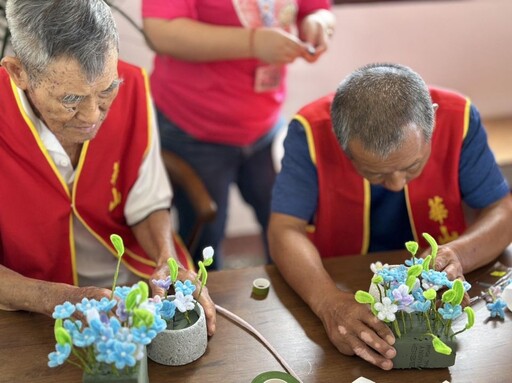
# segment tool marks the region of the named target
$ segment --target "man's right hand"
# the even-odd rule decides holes
[[[306,56],[308,45],[299,40],[298,37],[279,28],[259,28],[254,30],[253,45],[253,53],[255,57],[264,62],[271,64],[282,65],[289,64],[299,57]]]
[[[52,291],[46,302],[44,309],[40,311],[36,309],[29,311],[41,312],[44,314],[51,316],[54,310],[54,307],[68,301],[74,304],[79,302],[84,298],[100,300],[104,297],[111,299],[111,290],[108,289],[90,286],[86,287],[79,287],[62,284],[54,284],[50,288]]]
[[[318,308],[317,312],[323,323],[330,340],[340,352],[346,355],[356,355],[369,362],[385,370],[390,370],[393,366],[391,359],[395,357],[396,351],[392,346],[395,341],[393,333],[385,324],[372,314],[368,307],[355,301],[353,294],[339,290],[328,295]]]
[[[54,311],[55,306],[63,303],[67,301],[74,303],[80,302],[85,297],[99,300],[104,297],[110,298],[112,292],[107,289],[95,287],[78,287],[63,283],[43,281],[26,277],[5,267],[6,266],[0,265],[0,309],[9,310],[21,310],[39,313],[51,316]],[[13,289],[12,286],[23,286],[18,289]]]

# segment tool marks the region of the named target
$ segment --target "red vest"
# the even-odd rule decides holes
[[[318,249],[322,257],[367,253],[370,239],[370,183],[357,173],[351,162],[340,147],[331,125],[330,110],[333,94],[305,106],[295,118],[305,127],[311,158],[317,169],[318,176],[319,196],[314,226],[310,231],[310,238]],[[466,229],[459,186],[459,162],[462,144],[468,127],[470,104],[469,100],[455,93],[445,90],[431,88],[430,92],[434,103],[438,104],[430,158],[420,176],[408,183],[405,188],[405,195],[411,228],[415,240],[423,247],[429,246],[420,234],[426,232],[430,234],[441,244],[448,242],[458,237]],[[393,217],[389,217],[389,224],[393,226]]]
[[[0,69],[0,198],[2,205],[0,212],[0,264],[25,276],[42,280],[78,284],[76,268],[72,216],[76,215],[94,237],[115,256],[116,252],[108,239],[113,232],[123,237],[126,250],[123,261],[127,268],[139,276],[147,278],[153,271],[155,264],[140,247],[124,217],[124,209],[127,195],[136,181],[140,165],[149,148],[152,131],[149,123],[151,110],[146,75],[141,69],[119,61],[118,69],[119,77],[124,80],[106,118],[94,139],[84,143],[72,190],[68,188],[41,141],[33,124],[23,111],[16,88],[3,68]],[[177,244],[176,249],[183,264],[189,265],[183,246]]]

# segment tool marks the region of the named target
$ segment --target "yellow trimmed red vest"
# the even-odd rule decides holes
[[[116,252],[108,239],[113,232],[123,237],[126,251],[122,261],[130,270],[140,276],[147,278],[153,272],[155,264],[140,247],[126,221],[123,213],[127,196],[137,178],[139,168],[151,144],[151,109],[147,77],[142,69],[119,61],[118,69],[119,77],[124,80],[105,120],[95,138],[84,143],[73,186],[73,190],[69,190],[39,138],[34,126],[24,112],[15,86],[4,69],[0,67],[0,201],[0,264],[25,276],[42,280],[78,284],[76,268],[72,218],[75,214],[96,239],[115,256]],[[176,250],[183,265],[191,267],[190,258],[182,244],[175,239]]]
[[[305,127],[311,158],[317,169],[318,177],[319,195],[314,225],[308,235],[323,257],[329,257],[356,254],[367,254],[369,245],[370,233],[370,205],[371,199],[369,182],[360,176],[341,148],[331,126],[330,109],[333,96],[332,94],[307,105],[294,117]],[[431,234],[441,245],[458,237],[466,228],[459,185],[459,161],[463,140],[467,131],[469,120],[470,101],[459,94],[441,89],[429,88],[434,103],[438,104],[432,142],[432,153],[421,175],[406,185],[404,193],[414,240],[424,247],[429,246],[421,235],[424,231]],[[392,215],[389,219],[389,224],[393,225]]]

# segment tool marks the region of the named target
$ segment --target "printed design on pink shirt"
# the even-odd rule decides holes
[[[285,30],[289,31],[296,21],[297,13],[297,2],[294,0],[233,0],[233,5],[240,22],[245,28],[272,27],[279,27]]]

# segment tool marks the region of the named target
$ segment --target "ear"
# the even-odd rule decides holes
[[[1,60],[1,64],[6,70],[11,78],[19,89],[26,90],[28,86],[28,75],[23,66],[18,58],[10,56],[6,56]]]
[[[435,116],[439,106],[437,103],[433,103],[432,108],[433,106],[434,118],[434,123],[433,130],[435,130],[436,126],[436,121]]]

